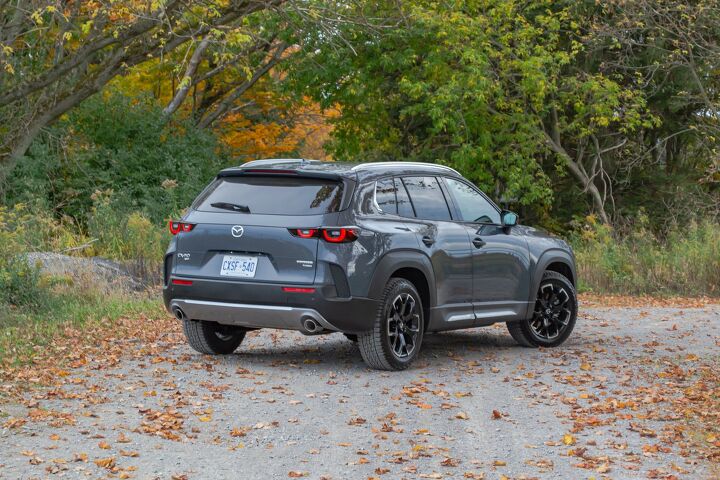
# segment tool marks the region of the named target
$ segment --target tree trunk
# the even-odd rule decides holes
[[[580,166],[567,152],[557,140],[552,138],[547,132],[544,132],[547,145],[564,160],[570,171],[573,175],[582,185],[584,190],[590,195],[594,208],[599,216],[601,221],[605,224],[611,224],[610,220],[605,208],[601,193],[590,177],[586,174]]]

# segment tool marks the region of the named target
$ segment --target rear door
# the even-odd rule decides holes
[[[248,175],[219,178],[197,199],[184,221],[195,225],[192,231],[178,234],[175,275],[231,281],[272,282],[291,284],[311,284],[315,278],[318,241],[309,231],[325,224],[340,207],[343,193],[343,182],[334,180],[275,174],[266,176]],[[308,230],[307,238],[302,234]]]
[[[409,218],[405,224],[416,233],[420,246],[430,258],[434,270],[437,293],[437,307],[429,326],[431,330],[438,328],[461,328],[472,325],[474,321],[472,301],[473,295],[472,254],[468,236],[464,228],[451,220],[450,211],[444,194],[437,178],[433,176],[410,176],[401,178],[406,189],[415,219]]]

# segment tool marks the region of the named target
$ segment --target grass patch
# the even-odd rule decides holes
[[[703,296],[720,297],[720,224],[712,222],[694,223],[672,228],[661,235],[655,234],[648,228],[648,222],[641,217],[636,224],[622,231],[614,231],[610,227],[597,223],[594,218],[588,217],[587,222],[571,239],[577,259],[580,290],[586,292],[632,295],[668,296],[675,295],[696,297]]]
[[[0,365],[16,366],[31,361],[36,354],[62,335],[67,328],[87,328],[104,324],[111,324],[121,317],[144,314],[153,317],[163,313],[164,309],[159,298],[142,294],[132,295],[101,295],[95,292],[81,294],[75,291],[64,290],[59,292],[55,291],[47,293],[41,307],[20,307],[7,304],[0,304]]]

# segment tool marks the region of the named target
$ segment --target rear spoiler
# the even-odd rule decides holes
[[[223,170],[217,174],[217,178],[247,176],[278,176],[299,177],[324,179],[340,181],[341,180],[352,180],[351,177],[337,173],[307,170],[299,170],[287,168],[238,168]]]

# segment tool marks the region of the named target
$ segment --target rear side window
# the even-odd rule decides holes
[[[451,220],[450,212],[438,181],[435,177],[404,177],[402,180],[406,188],[415,211],[417,218],[431,220]]]
[[[254,176],[220,177],[195,201],[193,208],[200,211],[213,212],[235,212],[239,213],[289,215],[313,215],[338,212],[342,199],[343,187],[341,182],[322,179],[286,177]]]
[[[384,213],[395,214],[406,217],[415,217],[412,205],[407,192],[402,182],[399,178],[388,178],[376,181],[375,199],[377,204]]]
[[[389,178],[376,181],[375,199],[377,204],[384,213],[397,214],[396,197],[396,191],[393,178]]]

